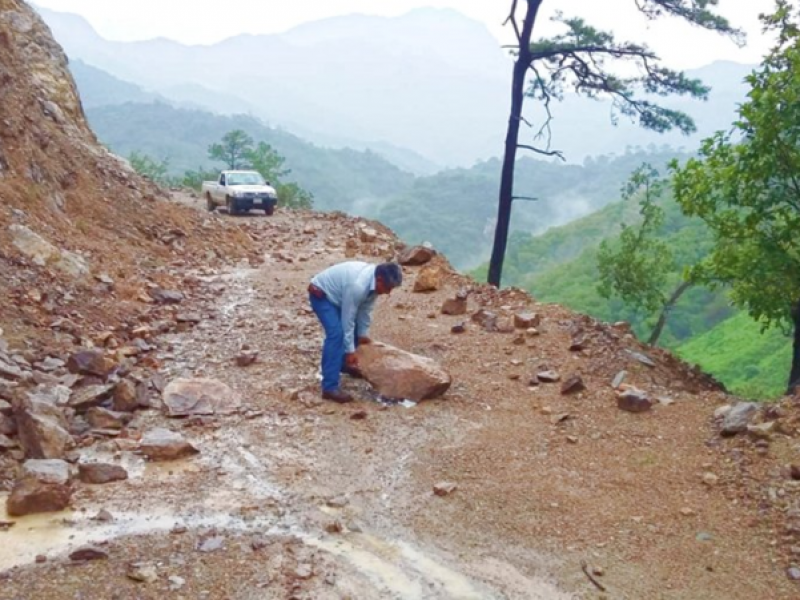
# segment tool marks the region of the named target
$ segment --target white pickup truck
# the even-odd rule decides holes
[[[248,211],[253,208],[263,209],[268,216],[273,214],[277,201],[277,192],[257,171],[231,170],[221,171],[218,181],[206,181],[202,183],[202,194],[206,201],[207,209],[212,212],[219,206],[225,206],[229,214],[233,215]]]

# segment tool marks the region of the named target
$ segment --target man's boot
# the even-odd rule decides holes
[[[347,403],[352,401],[353,399],[351,395],[339,389],[334,390],[326,391],[322,391],[322,398],[328,400],[338,403]]]

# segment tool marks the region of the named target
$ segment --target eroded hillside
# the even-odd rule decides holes
[[[498,291],[460,276],[440,255],[424,266],[405,266],[405,286],[378,304],[374,337],[442,363],[455,383],[443,398],[414,405],[380,403],[364,382],[346,379],[345,386],[359,398],[351,405],[326,404],[318,397],[317,366],[322,333],[307,303],[308,278],[332,263],[354,257],[371,260],[396,257],[401,246],[390,230],[339,214],[280,211],[273,217],[206,214],[197,198],[163,194],[97,145],[86,124],[61,52],[33,12],[23,2],[0,0],[0,295],[0,474],[9,513],[0,517],[0,597],[247,598],[604,598],[737,599],[798,597],[800,543],[800,471],[797,398],[762,407],[738,404],[707,377],[667,353],[641,345],[623,324],[604,324],[514,290]],[[204,400],[194,404],[166,391],[180,379],[202,380]],[[42,495],[24,494],[34,459],[51,459]],[[43,501],[62,504],[63,510],[22,516],[15,514]]]

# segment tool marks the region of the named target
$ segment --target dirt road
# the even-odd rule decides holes
[[[416,268],[406,269],[407,284],[378,304],[373,337],[441,361],[454,375],[455,384],[445,398],[411,406],[382,406],[362,382],[345,379],[345,387],[360,398],[350,406],[324,403],[318,398],[317,364],[322,332],[308,307],[305,289],[312,274],[345,258],[346,241],[353,238],[356,222],[343,216],[280,212],[273,217],[238,217],[258,224],[262,260],[221,271],[186,272],[203,283],[180,309],[201,315],[197,326],[160,339],[157,357],[166,380],[182,376],[218,378],[242,394],[247,409],[233,416],[170,423],[201,449],[197,458],[151,465],[115,440],[98,443],[83,453],[127,466],[131,477],[126,483],[80,487],[70,513],[22,518],[0,538],[0,570],[6,569],[0,598],[213,598],[494,599],[625,598],[712,599],[797,598],[800,590],[785,577],[768,522],[759,521],[748,499],[741,496],[736,477],[742,469],[712,429],[709,416],[725,397],[691,388],[661,361],[653,369],[623,352],[640,348],[630,337],[600,329],[560,307],[539,305],[523,294],[475,290],[470,299],[470,312],[484,305],[506,314],[532,309],[542,316],[539,337],[519,341],[519,334],[490,333],[468,323],[465,335],[450,334],[452,324],[469,318],[439,315],[440,304],[468,282],[447,274],[442,290],[427,295],[411,292]],[[618,411],[609,382],[614,374],[625,369],[629,381],[672,400],[643,415]],[[555,368],[564,379],[579,371],[587,389],[576,395],[562,395],[559,384],[527,385],[532,371]],[[103,544],[110,558],[75,566],[60,558],[66,550],[91,542]],[[578,325],[594,336],[612,336],[612,346],[590,343],[579,353],[568,349]],[[132,426],[141,430],[167,422],[158,411],[141,412]],[[152,566],[157,577],[150,582],[130,579],[131,562]],[[254,365],[239,368],[233,359],[244,350],[260,352]],[[450,480],[458,486],[448,497],[433,495],[434,484]],[[379,241],[358,247],[373,261],[384,249]],[[606,593],[594,586],[580,568],[584,560]],[[702,475],[716,472],[719,485],[704,485]],[[97,520],[101,509],[110,513],[110,520]],[[31,565],[37,555],[48,557],[42,564]]]

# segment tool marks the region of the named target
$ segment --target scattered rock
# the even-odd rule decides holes
[[[59,408],[49,403],[34,399],[28,398],[19,403],[15,416],[18,430],[18,437],[26,457],[36,459],[58,459],[63,457],[68,449],[72,447],[74,443],[71,434],[67,431],[68,426],[63,414]]]
[[[83,412],[94,406],[97,406],[106,401],[111,395],[115,386],[113,385],[91,385],[86,387],[75,389],[72,394],[67,405],[79,412]]]
[[[479,325],[487,331],[498,331],[498,315],[495,313],[485,309],[481,309],[472,315],[471,320]]]
[[[560,374],[553,370],[546,370],[537,373],[536,377],[539,382],[549,383],[553,383],[558,382],[561,378]]]
[[[7,502],[7,513],[12,516],[21,516],[35,513],[59,511],[64,509],[68,506],[73,492],[68,463],[62,460],[48,459],[50,460],[28,460],[23,464],[21,476],[15,483]]]
[[[377,241],[378,233],[374,228],[366,226],[361,226],[358,231],[360,241],[364,243],[373,243]]]
[[[113,515],[109,511],[105,509],[101,509],[98,513],[93,519],[97,521],[104,522],[110,522],[114,520]]]
[[[749,436],[755,439],[769,439],[772,437],[772,433],[776,430],[776,423],[772,421],[756,424],[750,424],[746,426],[746,430]]]
[[[633,358],[639,362],[649,367],[653,368],[657,365],[650,357],[642,353],[630,350],[625,351]]]
[[[100,429],[122,429],[126,423],[130,421],[131,416],[130,413],[118,412],[111,411],[100,407],[91,407],[86,414],[86,419],[93,428]]]
[[[155,565],[151,563],[133,563],[128,566],[128,569],[126,575],[129,579],[140,582],[148,583],[152,583],[158,580],[159,577],[157,569]]]
[[[221,536],[211,536],[200,541],[197,547],[198,552],[208,553],[216,551],[224,548],[225,538]]]
[[[618,408],[624,411],[635,413],[639,413],[647,411],[652,408],[652,402],[645,392],[634,388],[629,388],[618,393],[617,398]]]
[[[438,496],[442,497],[447,496],[453,493],[457,488],[457,484],[450,482],[439,482],[433,486],[433,493]]]
[[[442,272],[441,268],[434,266],[426,266],[417,275],[413,288],[413,292],[429,292],[438,290],[441,286]]]
[[[69,554],[69,558],[74,562],[85,561],[103,560],[108,559],[109,555],[106,551],[96,546],[85,546],[76,550]]]
[[[800,581],[800,568],[796,567],[797,566],[793,566],[788,568],[786,572],[789,579],[793,581]]]
[[[78,465],[79,471],[79,478],[82,482],[92,484],[104,484],[128,479],[128,474],[125,468],[119,465],[103,463],[81,463]]]
[[[445,393],[451,385],[451,376],[437,363],[431,359],[410,353],[382,343],[374,343],[358,346],[357,353],[360,369],[366,380],[385,398],[417,401],[438,397]]]
[[[124,379],[115,384],[112,393],[112,409],[119,412],[133,412],[139,408],[143,396],[146,396],[147,389],[145,384],[136,384],[130,380]]]
[[[149,291],[150,297],[156,302],[162,304],[180,304],[185,298],[184,294],[180,291],[166,290],[159,288],[155,288]]]
[[[423,245],[419,245],[408,248],[399,255],[398,260],[399,264],[407,266],[419,266],[428,263],[437,254],[436,250],[431,247]]]
[[[85,260],[81,257],[66,250],[59,249],[39,235],[26,227],[18,224],[12,224],[9,228],[14,245],[37,265],[41,267],[51,266],[75,278],[81,277],[89,273],[89,268]]]
[[[241,406],[241,397],[229,387],[220,381],[209,379],[178,379],[169,383],[164,390],[162,396],[162,411],[169,417],[182,417],[199,415],[230,414],[239,410]]]
[[[722,424],[721,433],[724,436],[731,436],[741,432],[745,431],[758,410],[758,404],[750,402],[739,402],[733,406],[725,416]]]
[[[461,322],[451,327],[451,333],[456,334],[461,334],[466,332],[466,326],[464,322]]]
[[[462,315],[466,314],[468,306],[468,298],[466,293],[461,292],[454,298],[447,299],[443,304],[441,310],[442,314],[456,316]]]
[[[116,366],[113,362],[106,357],[102,351],[98,350],[83,350],[71,355],[67,361],[66,365],[68,370],[72,373],[84,375],[93,375],[102,379],[106,378]]]
[[[145,434],[139,446],[140,452],[153,461],[159,461],[174,460],[199,453],[199,450],[190,443],[185,440],[179,433],[162,428],[158,428],[150,431]]]
[[[235,359],[236,365],[240,367],[247,367],[255,363],[259,355],[259,351],[255,350],[256,351],[244,351],[237,355]]]
[[[541,321],[540,314],[526,312],[524,313],[519,313],[514,315],[514,327],[521,329],[529,329],[538,327]]]
[[[713,473],[709,472],[703,473],[702,479],[703,483],[708,486],[711,487],[715,486],[719,481],[719,477]]]
[[[623,370],[618,372],[612,381],[612,388],[619,389],[625,379],[627,375],[627,371]]]
[[[580,375],[576,374],[570,377],[562,383],[561,390],[561,395],[566,395],[580,392],[585,390],[586,387]]]

